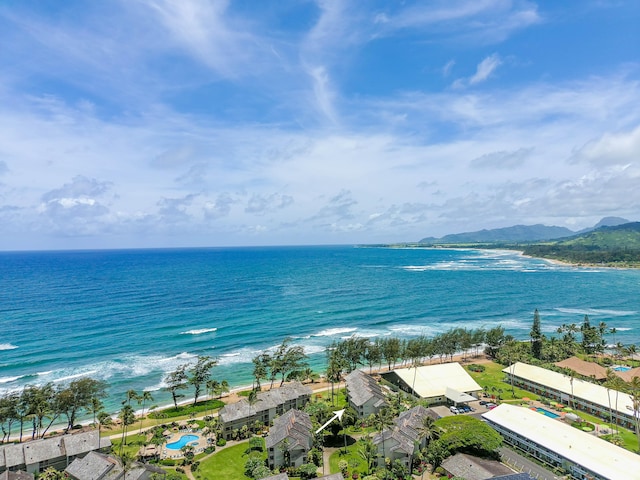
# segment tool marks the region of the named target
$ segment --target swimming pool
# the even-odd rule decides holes
[[[631,367],[627,366],[614,366],[613,369],[614,371],[618,371],[622,372],[626,371],[631,370]]]
[[[183,435],[178,441],[166,444],[166,449],[179,450],[186,445],[193,442],[197,442],[199,439],[199,435],[193,435],[189,434],[187,435]]]
[[[557,418],[561,415],[559,415],[543,408],[538,407],[537,406],[536,411],[543,414],[548,417],[553,418]]]

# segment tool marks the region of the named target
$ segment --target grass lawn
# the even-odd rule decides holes
[[[355,471],[359,472],[361,477],[366,469],[366,465],[364,461],[359,455],[358,451],[360,444],[357,442],[347,446],[347,453],[345,454],[343,448],[333,453],[330,457],[330,473],[340,473],[339,462],[345,460],[349,464],[348,470],[350,475]]]
[[[244,468],[249,456],[245,453],[248,447],[248,440],[232,447],[226,448],[214,454],[206,460],[201,461],[199,468],[194,474],[195,478],[204,480],[207,479],[218,478],[228,480],[246,480],[250,478],[244,475]],[[254,452],[253,455],[259,455],[260,458],[266,459],[266,451],[261,453]]]
[[[338,410],[346,407],[348,404],[346,396],[346,390],[344,387],[340,389],[338,384],[335,384],[334,392],[333,405],[331,402],[331,389],[324,391],[318,392],[314,392],[311,400],[312,402],[319,401],[323,401],[327,403],[332,410]]]
[[[123,449],[124,451],[136,456],[147,436],[143,433],[142,435],[137,434],[131,435],[127,435],[126,444]],[[121,438],[111,439],[112,445],[112,451],[117,454],[120,454],[120,450]]]
[[[474,372],[466,369],[471,376],[483,389],[487,387],[490,395],[501,396],[502,400],[508,402],[514,399],[520,399],[526,397],[532,400],[538,400],[540,396],[516,387],[514,389],[515,397],[512,393],[512,389],[510,384],[504,381],[505,376],[501,369],[506,367],[494,362],[490,362],[481,364],[485,367],[485,372]]]

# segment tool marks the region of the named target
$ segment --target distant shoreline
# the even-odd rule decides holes
[[[575,267],[589,268],[626,269],[633,270],[640,269],[640,263],[622,264],[576,262],[574,263],[567,259],[563,259],[551,258],[526,254],[521,248],[510,248],[504,245],[497,245],[494,247],[488,244],[430,244],[408,243],[400,243],[396,244],[359,245],[356,247],[365,248],[380,248],[399,249],[403,248],[407,249],[460,250],[458,251],[469,250],[502,251],[506,251],[518,253],[523,257],[542,260],[558,266]]]

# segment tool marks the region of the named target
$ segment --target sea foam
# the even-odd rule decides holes
[[[320,332],[310,335],[310,337],[319,337],[334,336],[357,331],[357,327],[339,327],[337,328],[332,328],[321,330]],[[307,338],[309,337],[304,337]]]
[[[2,343],[4,344],[0,344],[0,351],[17,349],[18,347],[10,343]]]
[[[187,331],[181,332],[180,333],[180,334],[185,335],[199,335],[203,334],[217,331],[217,328],[205,328],[203,329],[195,329]]]

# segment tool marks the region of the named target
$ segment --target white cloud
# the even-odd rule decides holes
[[[468,78],[462,79],[458,79],[451,85],[455,88],[463,88],[467,86],[475,85],[483,82],[490,78],[490,77],[502,63],[499,55],[494,53],[481,61],[477,66],[475,74]]]
[[[477,67],[477,71],[469,80],[469,84],[472,85],[482,82],[488,79],[491,75],[502,63],[499,56],[495,53],[484,59]]]
[[[586,161],[596,165],[631,165],[640,166],[640,125],[633,130],[613,133],[606,133],[596,140],[590,141],[579,150],[574,157],[573,161]]]

